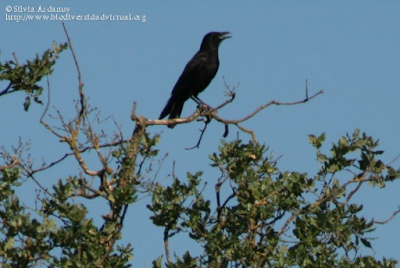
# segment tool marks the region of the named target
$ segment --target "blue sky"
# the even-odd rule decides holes
[[[187,61],[196,53],[205,34],[211,31],[231,31],[233,37],[223,42],[220,48],[220,68],[217,75],[206,91],[199,96],[213,107],[225,101],[223,76],[230,85],[239,85],[235,101],[218,115],[231,119],[238,119],[271,100],[286,102],[304,99],[306,78],[310,95],[322,89],[326,92],[310,102],[296,106],[270,107],[242,125],[255,131],[259,141],[269,146],[276,156],[283,155],[278,166],[283,170],[290,170],[315,174],[318,168],[313,148],[308,143],[307,134],[327,134],[327,148],[341,136],[358,128],[380,141],[384,161],[389,162],[400,153],[399,133],[400,67],[400,1],[252,1],[251,5],[241,1],[196,2],[170,1],[166,2],[118,1],[108,3],[96,1],[75,2],[71,1],[2,1],[0,8],[0,27],[2,35],[0,46],[2,61],[12,59],[14,51],[21,63],[51,47],[53,41],[65,42],[66,38],[60,21],[10,21],[5,19],[6,15],[6,6],[57,7],[69,7],[72,15],[134,15],[145,16],[146,21],[65,21],[80,64],[86,93],[92,105],[98,107],[103,117],[113,115],[127,137],[131,134],[134,126],[130,119],[133,100],[138,103],[137,113],[151,119],[158,117]],[[172,130],[162,127],[152,127],[151,133],[162,132],[160,156],[168,153],[160,178],[172,172],[172,162],[176,163],[176,174],[183,180],[187,171],[205,170],[203,177],[211,190],[219,174],[209,167],[208,155],[216,151],[224,130],[223,126],[212,121],[199,150],[184,150],[196,144],[202,124],[194,123],[178,126]],[[18,137],[31,142],[31,154],[38,164],[44,157],[48,162],[63,155],[68,148],[38,124],[43,106],[32,105],[28,114],[22,110],[23,94],[0,97],[1,126],[0,143],[8,148],[18,143]],[[151,227],[145,205],[150,199],[145,199],[130,207],[123,242],[130,242],[135,249],[134,267],[149,267],[152,261],[164,252],[162,244],[162,230]],[[77,76],[70,51],[66,51],[61,56],[50,79],[52,90],[52,104],[67,115],[73,114],[73,99],[77,99]],[[382,189],[365,189],[355,197],[355,201],[364,203],[364,214],[379,220],[387,219],[399,204],[400,183],[393,183]],[[400,256],[398,242],[400,238],[399,217],[372,234],[377,240],[372,241],[375,251],[365,251],[379,258]],[[78,168],[63,164],[63,172],[50,171],[40,179],[50,184],[65,176],[80,173]],[[178,238],[172,241],[172,250],[180,254],[191,247]],[[183,115],[190,115],[197,106],[189,100],[183,109]],[[232,127],[228,141],[236,138],[237,130]],[[114,129],[113,123],[103,125],[110,134]],[[93,207],[95,214],[105,213],[99,207]],[[30,188],[23,195],[35,197]],[[247,134],[239,133],[240,138],[248,140]],[[0,89],[7,85],[0,83]]]

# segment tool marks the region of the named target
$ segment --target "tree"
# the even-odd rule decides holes
[[[92,122],[99,118],[86,99],[78,61],[75,55],[71,40],[65,30],[78,75],[78,98],[75,117],[68,119],[59,114],[58,126],[48,124],[49,101],[45,107],[39,123],[71,149],[60,158],[37,167],[24,155],[26,148],[22,142],[10,153],[3,148],[0,155],[3,161],[0,167],[0,216],[1,220],[0,259],[3,267],[31,267],[40,265],[62,267],[129,267],[133,252],[131,245],[118,243],[122,236],[127,208],[145,194],[152,196],[147,208],[153,213],[152,222],[163,229],[165,250],[152,264],[156,267],[202,267],[375,267],[395,267],[397,261],[392,259],[377,260],[374,256],[360,254],[360,248],[371,248],[369,233],[373,232],[378,224],[384,224],[395,216],[400,210],[395,211],[387,221],[380,222],[361,216],[363,205],[352,203],[353,196],[363,187],[374,186],[382,187],[400,178],[400,170],[382,162],[379,157],[384,153],[378,149],[378,141],[356,129],[353,134],[343,136],[330,150],[330,155],[323,153],[325,134],[308,138],[315,151],[320,168],[313,175],[292,171],[281,171],[278,166],[279,161],[268,153],[268,147],[259,143],[254,132],[245,128],[239,124],[271,105],[292,105],[306,102],[322,93],[317,93],[309,97],[307,87],[305,100],[288,103],[272,101],[256,109],[254,113],[240,120],[226,120],[215,113],[234,100],[234,90],[227,86],[229,99],[214,109],[202,105],[190,117],[170,120],[152,120],[136,115],[135,104],[131,116],[136,126],[131,138],[125,139],[117,130],[110,141],[104,130],[97,131]],[[205,197],[201,172],[189,173],[184,180],[174,176],[171,185],[163,184],[146,176],[152,169],[151,162],[158,157],[157,145],[161,138],[158,134],[150,134],[149,129],[154,125],[183,124],[202,119],[204,123],[203,134],[212,119],[225,125],[225,138],[231,124],[252,136],[248,141],[236,140],[231,141],[223,140],[217,152],[210,156],[212,164],[221,174],[215,186],[215,200]],[[55,45],[40,58],[21,66],[10,61],[0,65],[0,80],[10,81],[2,95],[23,90],[38,103],[41,92],[40,80],[50,74],[59,53],[67,48],[67,44]],[[60,180],[50,189],[42,186],[40,177],[47,169],[57,167],[67,159],[73,159],[83,172]],[[188,241],[200,244],[205,251],[197,256],[187,252],[182,256],[170,256],[170,238],[178,234],[187,236]],[[33,180],[39,188],[34,209],[22,204],[15,192],[18,187],[23,187],[26,180]],[[102,215],[103,224],[97,226],[86,204],[98,200],[106,200],[109,213]],[[101,167],[95,170],[88,163],[89,152],[95,152]],[[47,88],[50,93],[50,84],[47,79]],[[201,144],[202,134],[196,147]],[[25,110],[30,105],[25,101]]]

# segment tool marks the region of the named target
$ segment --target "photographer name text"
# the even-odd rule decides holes
[[[30,6],[25,6],[17,5],[19,6],[14,6],[12,9],[13,12],[18,13],[27,13],[25,12],[32,13],[40,13],[38,12],[45,13],[47,12],[52,13],[69,13],[70,9],[70,7],[59,7],[49,6],[47,7],[43,6],[35,7],[37,8]],[[10,6],[7,7],[10,9]],[[9,12],[12,10],[8,11]]]

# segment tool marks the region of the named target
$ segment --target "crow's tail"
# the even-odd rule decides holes
[[[169,119],[179,118],[181,114],[183,107],[184,101],[178,100],[172,96],[171,96],[163,110],[160,115],[159,119],[163,119],[165,117],[169,114]]]

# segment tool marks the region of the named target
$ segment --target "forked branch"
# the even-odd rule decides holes
[[[230,98],[215,108],[204,109],[204,107],[199,107],[193,114],[186,118],[182,118],[163,120],[145,120],[146,126],[157,125],[171,125],[182,124],[191,122],[195,120],[204,122],[205,124],[204,128],[200,130],[201,134],[199,139],[196,145],[188,149],[198,148],[201,142],[201,140],[207,128],[207,125],[214,119],[219,122],[224,124],[224,132],[223,136],[226,137],[229,132],[229,125],[233,125],[237,127],[242,131],[246,133],[251,135],[253,141],[257,142],[256,136],[253,130],[248,129],[239,124],[252,118],[258,114],[258,113],[272,105],[278,105],[285,106],[296,105],[308,102],[324,92],[322,89],[309,97],[308,90],[308,85],[306,79],[305,98],[301,100],[290,102],[284,102],[273,100],[267,103],[256,108],[253,112],[243,117],[243,118],[234,120],[221,117],[216,113],[220,110],[232,102],[235,98],[235,91],[230,89],[228,85],[225,85],[228,91],[228,97]],[[138,123],[138,117],[132,115],[132,119]]]

